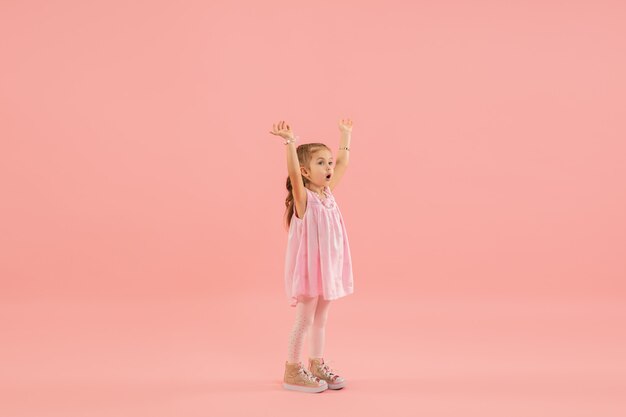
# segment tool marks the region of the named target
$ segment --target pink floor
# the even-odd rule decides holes
[[[617,300],[494,299],[450,298],[386,298],[373,302],[364,296],[347,297],[332,306],[327,329],[326,358],[349,382],[343,390],[312,394],[284,391],[281,383],[287,338],[293,312],[279,295],[273,296],[155,301],[32,300],[2,303],[2,342],[0,346],[0,417],[91,416],[285,416],[330,415],[346,411],[353,415],[428,416],[584,416],[605,417],[626,415],[625,304]]]

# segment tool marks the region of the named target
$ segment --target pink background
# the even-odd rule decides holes
[[[150,416],[327,415],[348,410],[362,415],[497,416],[623,416],[626,411],[626,278],[626,4],[619,1],[240,2],[6,1],[0,2],[0,183],[3,187],[0,209],[0,416]],[[350,168],[335,191],[350,236],[356,293],[332,304],[327,330],[326,358],[349,381],[346,389],[314,395],[285,391],[281,388],[288,334],[296,311],[288,306],[282,283],[286,233],[282,227],[287,172],[282,141],[268,132],[276,121],[287,120],[303,142],[322,141],[336,151],[339,141],[338,119],[353,119]]]

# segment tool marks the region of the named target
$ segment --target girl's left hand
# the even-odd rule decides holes
[[[349,119],[341,119],[341,121],[339,123],[339,128],[342,133],[351,133],[352,129],[353,122]]]

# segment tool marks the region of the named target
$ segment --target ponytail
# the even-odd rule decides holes
[[[288,191],[288,194],[285,201],[286,211],[286,230],[288,230],[291,222],[292,217],[294,213],[294,202],[293,191],[292,193],[293,188],[291,183],[291,179],[288,175],[286,182],[286,187]]]

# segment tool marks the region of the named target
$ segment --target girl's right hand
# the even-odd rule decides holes
[[[281,137],[285,139],[294,139],[294,134],[289,125],[284,122],[285,121],[280,121],[278,124],[278,129],[276,124],[273,124],[273,130],[268,133],[270,133]]]

